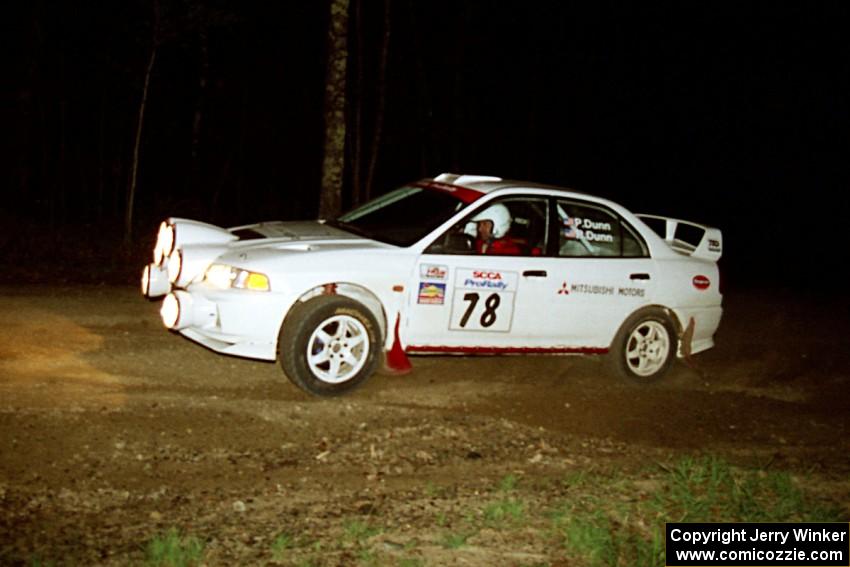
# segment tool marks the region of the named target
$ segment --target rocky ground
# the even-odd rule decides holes
[[[571,552],[555,542],[545,520],[581,475],[641,474],[683,455],[716,455],[741,466],[790,471],[850,516],[848,477],[850,470],[850,362],[847,305],[773,293],[730,293],[716,349],[695,357],[691,367],[681,364],[660,384],[640,386],[608,377],[599,359],[574,357],[414,358],[414,373],[402,377],[376,376],[352,395],[329,401],[309,397],[287,382],[278,365],[219,356],[162,329],[155,304],[143,300],[133,288],[116,286],[0,287],[0,565],[135,565],[151,563],[145,544],[174,528],[202,543],[204,565],[571,565]],[[521,504],[523,521],[506,523],[489,516],[496,502]],[[635,493],[652,492],[652,484],[637,484]]]

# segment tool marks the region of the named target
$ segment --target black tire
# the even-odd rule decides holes
[[[373,374],[380,359],[380,339],[377,322],[369,310],[348,297],[336,295],[323,295],[295,305],[286,318],[281,328],[278,339],[278,356],[284,372],[295,385],[309,393],[320,396],[336,396],[351,391]],[[307,356],[312,352],[313,358]]]
[[[678,348],[678,338],[675,327],[666,312],[660,308],[647,308],[631,315],[620,328],[611,345],[608,355],[608,365],[611,372],[617,376],[636,382],[647,383],[658,381],[668,372],[676,356]]]

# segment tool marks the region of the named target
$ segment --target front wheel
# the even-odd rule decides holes
[[[295,306],[282,325],[278,342],[279,358],[284,372],[295,385],[312,394],[322,396],[340,395],[355,388],[373,374],[379,360],[378,352],[380,343],[377,330],[378,326],[372,314],[360,304],[350,298],[334,295],[322,295]]]
[[[630,317],[622,326],[615,337],[608,355],[610,365],[614,373],[622,377],[639,382],[653,382],[664,376],[672,364],[677,350],[678,341],[674,326],[667,314],[661,308],[651,308],[639,312]]]

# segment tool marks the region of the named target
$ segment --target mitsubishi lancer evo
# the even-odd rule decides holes
[[[142,292],[149,298],[163,297],[160,313],[166,327],[218,353],[279,362],[286,376],[301,389],[319,396],[341,395],[365,381],[380,365],[400,373],[410,369],[408,354],[605,354],[613,374],[646,383],[663,377],[675,360],[712,348],[722,312],[718,264],[723,249],[720,229],[672,218],[635,214],[610,200],[566,189],[487,176],[444,174],[402,186],[334,219],[262,223],[228,228],[175,217],[161,223],[152,261],[143,271]]]

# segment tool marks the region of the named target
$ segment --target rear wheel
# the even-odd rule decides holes
[[[352,299],[336,295],[323,295],[295,306],[282,325],[278,341],[279,358],[283,369],[289,379],[300,388],[314,395],[325,396],[339,395],[352,390],[373,374],[379,360],[378,352],[380,343],[377,330],[378,326],[371,312]]]
[[[638,312],[630,317],[621,327],[612,343],[609,355],[609,364],[614,373],[622,377],[639,382],[653,382],[663,377],[672,365],[677,349],[678,341],[674,325],[665,311],[659,308],[650,308]]]

